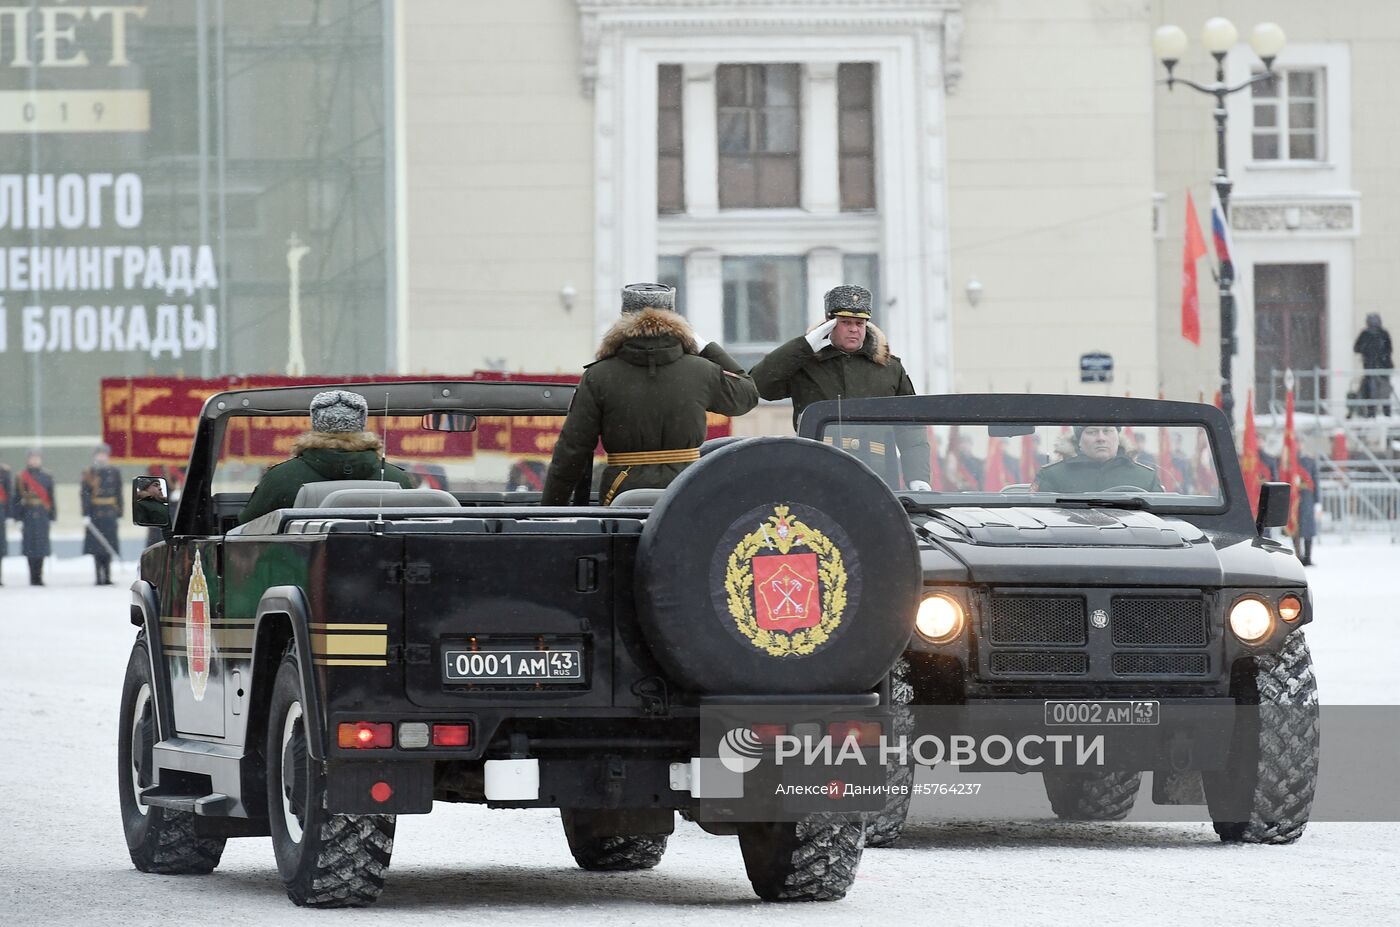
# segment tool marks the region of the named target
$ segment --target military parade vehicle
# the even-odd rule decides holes
[[[831,731],[856,722],[865,733],[890,694],[888,672],[910,639],[919,600],[919,552],[909,518],[888,486],[858,459],[839,449],[796,437],[745,439],[710,448],[667,489],[626,491],[602,508],[583,479],[570,507],[541,508],[536,494],[485,488],[490,479],[452,479],[456,492],[377,481],[332,480],[303,485],[293,505],[238,523],[259,474],[237,451],[250,423],[272,421],[292,436],[303,424],[316,387],[229,391],[209,398],[198,419],[183,494],[174,506],[162,479],[139,476],[133,487],[133,518],[164,536],[143,553],[129,613],[137,631],[122,690],[118,762],[120,810],[132,862],[144,873],[209,873],[232,837],[270,836],[279,875],[296,904],[330,907],[366,904],[380,895],[390,863],[397,815],[428,813],[438,801],[559,810],[564,839],[585,870],[641,869],[657,865],[679,812],[714,834],[736,835],[754,891],[769,901],[842,898],[853,879],[863,844],[864,816],[844,805],[730,808],[746,786],[727,777],[764,743],[750,728],[715,742],[702,733],[701,716],[783,703],[808,706]],[[337,385],[365,396],[376,433],[385,417],[456,437],[481,430],[477,460],[487,458],[486,429],[560,422],[574,389],[561,384],[436,382]],[[933,563],[927,516],[917,515],[926,570]]]
[[[912,705],[913,734],[960,730],[1041,737],[1074,733],[1104,736],[1106,762],[1034,764],[1039,757],[978,756],[965,770],[1041,771],[1053,811],[1062,819],[1119,820],[1132,809],[1145,771],[1152,771],[1152,800],[1162,804],[1204,804],[1222,841],[1285,844],[1298,839],[1308,818],[1317,775],[1319,742],[1317,689],[1303,628],[1314,618],[1304,570],[1292,551],[1266,536],[1289,518],[1290,486],[1267,482],[1249,499],[1226,417],[1212,406],[1147,399],[1037,395],[956,395],[824,402],[805,409],[798,434],[848,449],[899,488],[899,467],[891,462],[899,429],[919,429],[933,448],[933,490],[899,493],[918,537],[924,582],[915,633],[898,673],[898,698]],[[897,839],[911,800],[906,788],[868,826],[870,844]],[[894,781],[912,782],[912,766],[891,767]]]

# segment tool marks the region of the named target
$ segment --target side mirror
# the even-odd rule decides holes
[[[139,475],[132,480],[132,519],[136,525],[146,527],[169,528],[171,523],[167,481],[163,478]]]
[[[1278,482],[1266,482],[1261,484],[1259,492],[1256,525],[1261,534],[1266,528],[1283,527],[1288,523],[1291,498],[1291,487],[1288,483]]]
[[[477,419],[475,415],[461,412],[431,412],[424,415],[422,421],[422,429],[442,432],[461,433],[474,432],[477,428]]]

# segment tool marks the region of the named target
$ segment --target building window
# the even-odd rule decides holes
[[[840,64],[838,69],[839,171],[841,210],[846,211],[873,210],[876,206],[873,106],[873,65],[866,63]]]
[[[842,258],[842,283],[864,287],[871,293],[873,314],[877,323],[881,322],[880,315],[879,256],[875,254],[845,254]]]
[[[681,256],[659,256],[656,282],[676,289],[675,309],[682,317],[686,315],[685,259]]]
[[[806,278],[805,259],[801,257],[746,256],[722,258],[724,337],[726,343],[735,347],[737,360],[747,367],[757,360],[766,349],[802,333],[806,300]]]
[[[657,196],[659,213],[680,213],[685,211],[683,157],[683,82],[682,67],[678,65],[663,65],[658,68],[658,133]]]
[[[1293,160],[1314,161],[1324,159],[1322,106],[1324,69],[1278,70],[1274,78],[1254,84],[1252,90],[1253,127],[1252,132],[1252,152],[1255,160]]]
[[[796,64],[719,65],[716,74],[718,116],[719,204],[721,208],[755,208],[796,207],[800,205],[800,69]]]

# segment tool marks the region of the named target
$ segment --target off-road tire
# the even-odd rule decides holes
[[[373,903],[381,893],[392,852],[395,823],[394,815],[365,814],[331,814],[326,811],[325,764],[310,757],[306,747],[305,724],[299,720],[303,706],[301,678],[295,653],[290,647],[278,670],[271,700],[267,736],[267,774],[269,819],[278,869],[289,897],[296,905],[320,908],[357,907]],[[284,766],[293,763],[294,776],[284,796]],[[300,834],[293,834],[291,818]]]
[[[208,874],[217,867],[226,843],[225,838],[200,837],[195,834],[193,813],[143,805],[137,797],[139,791],[151,786],[154,770],[152,753],[157,737],[155,691],[152,682],[148,649],[143,635],[138,637],[130,656],[123,685],[120,707],[118,758],[119,805],[127,844],[133,864],[139,871],[160,874]]]
[[[865,822],[833,815],[815,814],[794,822],[740,824],[737,829],[739,842],[747,873],[756,894],[765,901],[831,901],[843,898],[854,880],[864,845]]]
[[[912,761],[905,763],[892,762],[886,766],[886,785],[891,789],[885,807],[867,818],[865,841],[867,847],[883,848],[893,845],[900,837],[909,812],[916,767]],[[907,657],[899,657],[891,671],[891,727],[894,740],[902,735],[912,739],[914,728],[913,710],[910,706],[914,696],[910,665]]]
[[[1110,771],[1091,772],[1065,769],[1054,769],[1043,772],[1045,791],[1056,816],[1066,821],[1115,821],[1124,819],[1133,808],[1141,784],[1142,772]]]
[[[587,871],[633,871],[653,868],[659,864],[667,847],[667,835],[625,835],[593,836],[585,834],[580,826],[582,816],[592,812],[561,809],[561,817],[566,838],[571,852],[578,866]]]
[[[1277,654],[1260,654],[1236,672],[1231,689],[1238,705],[1258,705],[1258,713],[1239,710],[1227,769],[1203,774],[1206,797],[1216,832],[1226,843],[1289,844],[1301,837],[1309,818],[1319,767],[1320,732],[1317,688],[1309,649],[1301,629],[1288,635]]]

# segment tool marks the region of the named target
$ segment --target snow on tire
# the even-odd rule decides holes
[[[580,868],[590,871],[634,871],[653,868],[660,863],[667,845],[667,835],[599,835],[593,832],[596,828],[589,827],[584,817],[597,812],[579,811],[564,809],[561,813],[564,831],[573,857]]]
[[[1054,813],[1063,820],[1076,821],[1117,821],[1126,817],[1134,805],[1141,783],[1141,772],[1110,771],[1094,772],[1054,769],[1043,772],[1045,789]]]
[[[1204,773],[1203,780],[1214,828],[1224,842],[1285,845],[1299,839],[1308,821],[1318,774],[1320,739],[1318,694],[1310,653],[1301,629],[1288,635],[1277,654],[1261,654],[1252,659],[1253,671],[1237,672],[1231,692],[1240,706],[1257,705],[1258,711],[1237,710],[1235,735],[1225,771]]]
[[[865,846],[879,848],[891,846],[900,838],[909,811],[915,774],[915,764],[893,762],[886,765],[886,784],[891,790],[884,808],[866,818]],[[910,663],[906,657],[899,657],[891,671],[892,730],[896,739],[901,735],[912,738],[914,727],[913,710],[909,707],[914,697]]]
[[[208,874],[218,866],[226,842],[225,838],[202,837],[195,834],[193,813],[145,805],[140,799],[140,792],[154,783],[153,749],[157,738],[155,694],[151,679],[149,654],[143,636],[138,638],[130,656],[122,691],[119,727],[118,762],[119,805],[126,839],[133,864],[139,871],[162,874]]]
[[[374,902],[381,893],[392,852],[395,823],[394,815],[362,814],[331,814],[326,811],[326,786],[324,764],[309,756],[302,714],[301,680],[295,652],[289,649],[278,671],[272,695],[267,742],[268,807],[273,846],[280,875],[290,899],[299,906],[323,908],[356,907]]]
[[[756,894],[765,901],[829,901],[843,898],[854,880],[864,845],[865,822],[826,814],[813,814],[795,822],[738,824],[738,838],[747,873]]]

